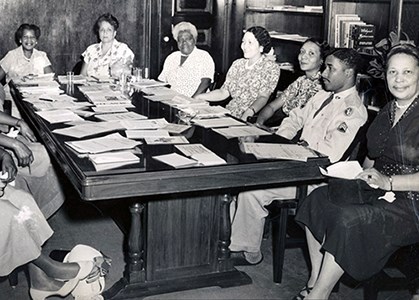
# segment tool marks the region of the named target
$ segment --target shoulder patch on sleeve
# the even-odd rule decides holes
[[[345,122],[341,122],[343,123],[340,123],[338,127],[338,131],[343,132],[341,133],[345,133],[347,131],[348,127],[348,126]]]

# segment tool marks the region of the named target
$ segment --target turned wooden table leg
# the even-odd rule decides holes
[[[218,256],[220,271],[226,270],[232,267],[227,260],[230,258],[230,250],[229,250],[231,231],[230,210],[230,206],[232,199],[231,195],[225,194],[221,197],[220,218],[219,238],[218,249]]]
[[[131,226],[129,235],[128,246],[129,263],[128,266],[128,277],[129,283],[136,283],[145,281],[144,263],[144,236],[143,231],[142,220],[141,216],[144,209],[144,204],[140,203],[135,203],[130,206],[131,220]]]

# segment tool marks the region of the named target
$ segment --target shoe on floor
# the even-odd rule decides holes
[[[263,259],[263,255],[260,260],[254,263],[248,261],[245,257],[243,252],[234,252],[236,253],[232,253],[230,259],[232,262],[234,266],[244,266],[257,265],[261,263]]]

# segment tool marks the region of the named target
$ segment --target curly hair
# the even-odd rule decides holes
[[[308,38],[303,44],[303,45],[307,43],[307,42],[311,42],[318,46],[320,50],[320,57],[323,59],[329,53],[331,48],[327,42],[320,39],[311,37],[312,38]]]
[[[271,50],[272,46],[271,43],[271,39],[269,33],[264,27],[259,26],[255,26],[247,29],[246,32],[249,32],[253,34],[259,43],[263,48],[263,53],[267,53]]]
[[[192,23],[188,22],[180,22],[173,27],[172,32],[173,37],[177,42],[178,40],[178,36],[181,31],[186,31],[190,32],[196,42],[198,34],[197,29]]]
[[[15,33],[15,40],[16,44],[20,46],[21,42],[21,37],[22,39],[23,35],[24,30],[32,30],[34,33],[37,40],[38,40],[41,35],[41,31],[39,27],[37,25],[25,23],[23,24],[21,24]]]
[[[356,50],[349,48],[337,48],[332,50],[329,54],[330,55],[335,57],[345,64],[348,68],[353,69],[355,75],[359,73],[362,67],[363,61],[362,57],[361,56]]]
[[[117,31],[119,27],[119,23],[116,17],[109,13],[104,13],[106,14],[101,15],[96,21],[94,25],[93,30],[96,35],[99,35],[99,31],[101,23],[104,21],[108,22],[113,28],[116,32]]]
[[[386,69],[388,66],[388,62],[391,57],[397,54],[405,54],[413,57],[416,61],[419,66],[419,49],[413,45],[411,44],[405,43],[403,44],[398,44],[391,48],[387,54],[386,59]]]

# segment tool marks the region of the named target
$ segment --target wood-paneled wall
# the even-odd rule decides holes
[[[144,25],[145,16],[144,9],[146,0],[27,0],[0,0],[0,57],[4,56],[8,51],[15,48],[14,34],[21,23],[32,23],[37,25],[42,29],[37,49],[46,51],[52,63],[54,70],[57,74],[62,74],[71,69],[80,59],[81,53],[91,44],[98,41],[93,32],[93,24],[101,14],[109,12],[117,18],[120,24],[116,39],[127,44],[136,55],[135,64],[139,66],[143,65],[145,52],[145,42]]]

